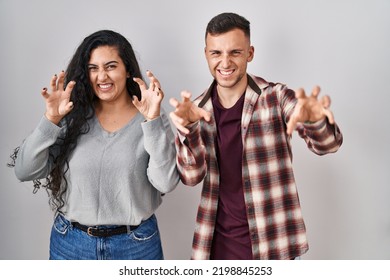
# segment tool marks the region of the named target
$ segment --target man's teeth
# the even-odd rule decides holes
[[[220,73],[223,75],[229,75],[233,73],[233,70],[227,71],[220,70]]]
[[[112,86],[112,84],[100,84],[99,87],[103,89],[104,89],[108,88]]]

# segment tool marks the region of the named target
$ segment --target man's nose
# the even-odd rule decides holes
[[[230,56],[228,54],[224,54],[223,56],[222,54],[221,61],[220,65],[224,68],[228,68],[230,65]]]

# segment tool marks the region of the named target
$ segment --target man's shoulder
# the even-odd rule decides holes
[[[198,103],[204,98],[208,91],[208,89],[205,89],[201,94],[194,98],[194,102],[198,102]]]
[[[215,79],[208,87],[204,89],[204,91],[193,100],[194,104],[198,105],[197,106],[202,102],[202,103],[208,100],[211,94],[211,92],[213,88],[216,84],[216,83]],[[207,94],[207,98],[206,96]]]
[[[260,89],[263,89],[271,87],[271,88],[278,87],[285,87],[287,86],[283,83],[277,82],[272,82],[265,79],[259,76],[254,75],[252,74],[248,74]]]

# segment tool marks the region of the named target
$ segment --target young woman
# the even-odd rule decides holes
[[[168,119],[161,107],[161,102],[164,96],[159,82],[151,72],[146,72],[150,82],[147,86],[142,77],[138,63],[131,45],[121,34],[108,30],[103,30],[92,34],[84,39],[71,60],[66,71],[53,76],[50,83],[50,89],[44,88],[41,93],[46,103],[46,111],[35,130],[25,140],[12,156],[17,178],[22,181],[33,180],[36,189],[43,185],[49,191],[51,204],[56,214],[50,238],[50,259],[164,259],[157,222],[154,213],[162,201],[161,196],[175,188],[179,180],[175,162],[174,136]],[[38,180],[45,178],[47,183],[43,184]]]

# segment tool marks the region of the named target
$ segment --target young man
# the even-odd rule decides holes
[[[305,253],[308,249],[306,233],[292,168],[292,158],[290,141],[292,132],[296,129],[306,142],[310,150],[319,155],[336,152],[342,143],[342,135],[329,109],[330,99],[326,96],[318,101],[319,87],[315,87],[311,95],[307,97],[301,88],[295,92],[281,84],[268,82],[261,78],[247,74],[247,64],[253,60],[254,50],[250,43],[250,23],[244,18],[234,13],[223,13],[213,18],[207,25],[205,55],[214,81],[207,91],[192,102],[190,92],[182,92],[182,102],[172,98],[169,103],[176,109],[169,115],[179,132],[176,141],[177,151],[177,163],[182,182],[187,185],[193,186],[204,180],[193,243],[192,259],[293,259]]]

